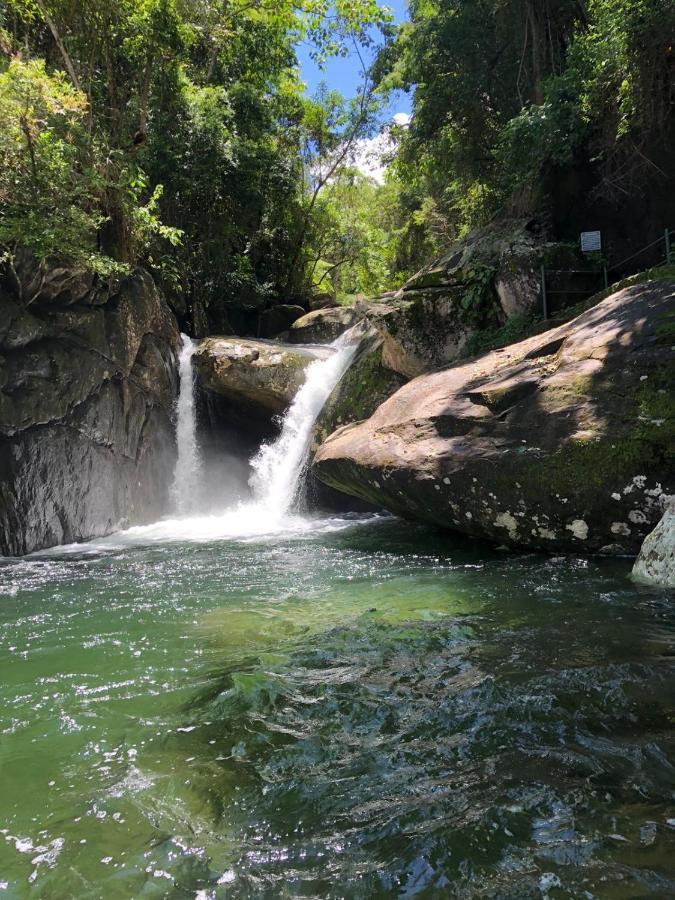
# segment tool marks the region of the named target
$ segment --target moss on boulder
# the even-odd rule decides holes
[[[668,497],[675,493],[675,397],[675,358],[672,329],[675,319],[675,280],[663,280],[622,289],[567,324],[507,348],[413,380],[397,392],[365,422],[339,429],[322,445],[315,458],[315,473],[324,483],[408,516],[512,546],[558,551],[576,550],[633,555],[661,516]]]

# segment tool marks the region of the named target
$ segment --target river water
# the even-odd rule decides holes
[[[266,539],[144,544],[132,536],[118,536],[87,547],[0,563],[0,882],[9,897],[541,897],[667,897],[675,895],[675,608],[665,595],[631,584],[628,563],[506,555],[394,520],[365,522],[323,521],[306,530]]]
[[[293,455],[293,479],[303,468],[296,442],[308,440],[307,420],[320,408],[322,392],[315,383],[298,401],[278,465],[267,465],[283,440],[258,454],[251,500],[219,515],[172,519],[86,544],[0,562],[0,896],[48,898],[248,898],[323,897],[660,898],[675,896],[675,609],[670,596],[632,583],[629,562],[513,555],[387,517],[314,519],[300,514],[270,474]],[[336,360],[307,379],[329,382],[341,371]]]

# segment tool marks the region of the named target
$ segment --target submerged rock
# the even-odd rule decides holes
[[[643,544],[633,569],[633,575],[638,580],[664,587],[675,588],[675,503],[671,502],[656,528],[648,535]]]
[[[147,272],[140,271],[109,286],[95,285],[92,277],[60,266],[50,271],[22,256],[11,277],[6,277],[0,289],[0,553],[17,556],[41,548],[101,536],[126,525],[154,520],[165,512],[175,457],[173,410],[176,388],[175,354],[179,337],[176,323]]]
[[[621,290],[565,325],[512,346],[411,381],[384,403],[369,420],[337,430],[316,452],[314,471],[324,483],[401,514],[512,546],[554,550],[599,551],[610,554],[637,554],[644,538],[661,517],[667,497],[675,492],[675,412],[672,388],[675,378],[674,352],[675,282],[662,281]]]
[[[284,344],[268,341],[238,338],[210,337],[201,341],[193,358],[200,386],[207,391],[215,393],[238,405],[245,404],[251,414],[268,416],[280,414],[287,408],[305,379],[305,368],[316,360],[333,351],[318,348],[292,347]]]
[[[331,343],[354,324],[359,317],[353,307],[336,307],[317,309],[297,319],[292,325],[288,333],[288,341],[294,344],[312,344]]]

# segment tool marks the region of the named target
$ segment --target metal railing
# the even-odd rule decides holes
[[[540,270],[540,283],[542,302],[543,319],[548,319],[550,310],[550,298],[554,296],[576,297],[589,298],[600,289],[600,284],[596,285],[594,289],[575,290],[570,288],[556,290],[551,288],[551,279],[546,276],[584,276],[588,278],[595,276],[599,282],[601,278],[605,290],[622,278],[641,271],[640,265],[626,268],[628,263],[632,262],[645,253],[661,244],[664,250],[663,258],[651,265],[675,263],[675,230],[666,227],[664,234],[617,263],[610,266],[604,261],[598,269],[547,269],[543,263]],[[620,273],[618,278],[611,280],[610,273]]]

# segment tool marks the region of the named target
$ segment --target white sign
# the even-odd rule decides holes
[[[601,251],[602,247],[601,232],[598,231],[581,232],[581,251],[587,253]]]

